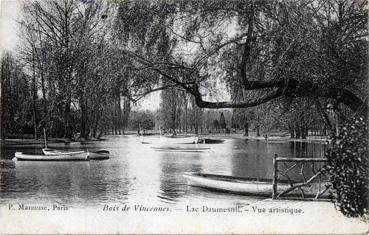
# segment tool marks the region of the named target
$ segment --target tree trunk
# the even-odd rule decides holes
[[[256,129],[256,133],[257,137],[260,137],[260,128],[259,124],[257,124]]]
[[[246,121],[244,124],[244,136],[249,136],[249,125]]]
[[[46,125],[48,121],[48,115],[47,106],[46,95],[45,82],[44,77],[42,71],[41,73],[41,85],[43,101],[43,110],[44,114],[43,119],[42,129],[46,128]]]
[[[295,138],[298,139],[301,137],[301,134],[299,125],[296,125],[295,127],[295,131],[296,135]]]
[[[118,133],[118,112],[117,108],[118,109],[117,105],[116,98],[114,98],[114,107],[113,105],[114,109],[113,123],[114,129],[114,135],[117,135]]]
[[[65,104],[64,115],[65,128],[64,133],[64,137],[67,139],[72,139],[72,134],[73,136],[71,121],[70,114],[71,102],[71,98],[70,96]]]
[[[93,126],[93,130],[92,133],[93,137],[96,138],[98,125],[100,116],[98,111],[96,114],[95,121]]]
[[[86,139],[87,137],[87,132],[88,112],[88,108],[85,99],[82,94],[80,103],[81,107],[81,129],[80,138],[82,138]]]
[[[41,51],[38,57],[39,71],[41,79],[41,85],[43,101],[43,112],[44,110],[43,124],[42,129],[46,128],[46,125],[48,121],[48,114],[46,98],[45,80],[44,73],[44,69],[43,62],[45,58],[44,57],[42,50]],[[40,42],[42,43],[41,34],[40,30],[38,35]],[[41,43],[41,45],[40,47],[43,47]]]
[[[306,126],[303,124],[301,124],[300,127],[301,137],[302,139],[306,139],[307,135],[306,134]]]
[[[117,98],[117,102],[116,100],[117,104],[118,110],[118,115],[117,119],[118,118],[117,122],[118,126],[118,134],[121,135],[123,126],[122,125],[122,114],[121,101],[120,92],[118,89]]]
[[[125,130],[125,129],[128,125],[129,116],[130,114],[131,108],[130,104],[131,104],[129,99],[125,98],[124,100],[124,104],[123,109],[124,107],[123,116],[123,135]]]
[[[175,113],[172,113],[171,117],[172,121],[172,127],[173,135],[176,135],[176,120]]]
[[[2,59],[1,68],[0,87],[0,136],[1,140],[5,140],[5,127],[4,123],[5,111],[4,113],[5,107],[5,97],[4,90],[5,70],[5,62],[4,58]]]
[[[186,134],[188,130],[187,121],[188,111],[188,107],[186,95],[184,96],[185,98],[185,130]]]
[[[31,90],[32,98],[32,113],[33,119],[34,135],[34,139],[38,139],[37,126],[37,103],[36,105],[37,99],[37,85],[36,80],[35,61],[35,53],[33,50],[32,59],[32,92]]]
[[[294,128],[290,128],[290,132],[291,138],[295,138],[295,133]]]

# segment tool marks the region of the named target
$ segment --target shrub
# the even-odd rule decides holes
[[[333,187],[334,197],[335,203],[338,208],[345,216],[352,217],[362,217],[368,215],[368,129],[367,122],[362,118],[355,118],[343,126],[338,136],[332,137],[332,142],[326,153],[328,161],[326,168],[330,176]]]

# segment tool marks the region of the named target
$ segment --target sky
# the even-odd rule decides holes
[[[137,102],[137,103],[133,105],[133,109],[134,109],[141,110],[139,109],[145,110],[149,110],[154,111],[160,108],[160,91],[149,94],[149,95],[146,96],[141,100]]]
[[[18,0],[0,0],[0,43],[2,50],[8,50],[12,51],[12,50],[16,49],[18,42],[19,44],[18,26],[16,21],[19,16],[20,7],[22,2]]]

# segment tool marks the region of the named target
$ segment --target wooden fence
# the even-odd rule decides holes
[[[313,200],[330,197],[329,196],[328,192],[331,187],[331,185],[326,178],[328,177],[324,173],[324,165],[328,160],[324,158],[294,158],[278,157],[276,153],[273,158],[273,164],[274,168],[273,177],[273,189],[272,198],[277,199],[283,197],[291,197],[291,195],[300,197],[306,199],[313,199]],[[284,185],[283,190],[278,190],[278,183],[283,184]],[[284,169],[280,169],[282,165]],[[294,175],[291,174],[293,171]]]

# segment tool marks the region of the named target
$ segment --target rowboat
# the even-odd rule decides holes
[[[266,179],[250,178],[240,177],[221,175],[212,174],[194,173],[185,173],[183,177],[187,180],[187,184],[191,186],[205,188],[222,191],[230,192],[238,194],[263,195],[272,195],[273,187],[272,180]],[[317,185],[312,184],[303,188],[305,195],[315,195],[316,193]],[[287,190],[292,186],[285,181],[283,182],[278,182],[277,192],[280,193]],[[301,195],[301,192],[298,190],[294,190],[287,195]]]
[[[43,148],[42,151],[45,155],[52,155],[50,156],[57,155],[72,155],[77,154],[84,153],[86,152],[81,150],[79,151],[70,151],[60,150],[48,148]]]
[[[220,144],[224,142],[224,140],[220,139],[215,139],[205,138],[201,138],[197,140],[197,143],[200,144]],[[192,144],[196,144],[196,141],[193,141]]]
[[[205,152],[210,150],[210,148],[206,147],[150,147],[153,149],[157,151],[174,152]]]
[[[89,156],[90,160],[100,160],[109,159],[110,152],[107,150],[97,150],[99,151],[95,151],[89,152]]]
[[[89,157],[87,152],[81,151],[82,152],[71,154],[68,153],[48,155],[43,155],[27,154],[20,152],[16,152],[13,161],[63,161],[85,161],[89,160]]]

